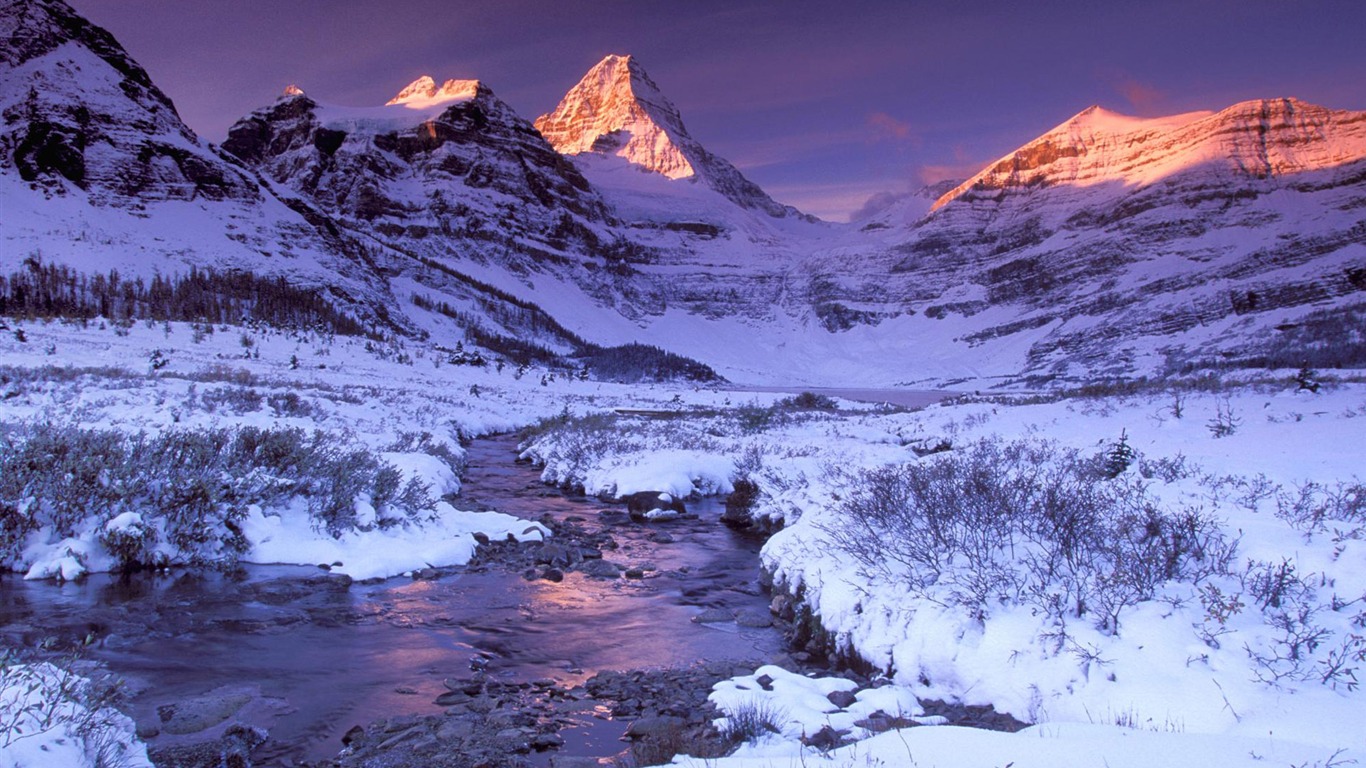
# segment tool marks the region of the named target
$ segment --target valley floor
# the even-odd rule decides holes
[[[1187,387],[1085,396],[955,397],[924,409],[679,385],[617,385],[536,369],[452,364],[453,353],[346,338],[182,324],[80,325],[7,321],[0,333],[0,449],[5,567],[33,579],[71,579],[131,557],[165,564],[235,557],[254,562],[327,563],[355,578],[381,578],[470,559],[481,536],[541,539],[544,528],[494,511],[460,511],[461,438],[530,427],[525,456],[544,465],[543,480],[596,494],[733,494],[735,522],[774,530],[762,559],[775,584],[774,608],[809,626],[808,648],[858,660],[887,682],[837,706],[843,682],[800,677],[774,667],[718,684],[712,696],[731,730],[748,721],[752,737],[730,758],[678,761],[697,766],[1345,765],[1366,758],[1358,677],[1366,663],[1366,495],[1361,482],[1366,384],[1324,381],[1316,392],[1298,388],[1289,373],[1254,383],[1189,382]],[[1016,734],[924,726],[877,733],[872,721],[934,724],[918,703],[929,698],[988,705],[1034,725]],[[50,722],[15,723],[47,735],[0,742],[0,768],[36,764],[37,746],[69,751],[80,736]],[[138,752],[129,724],[109,715],[110,738]],[[178,521],[166,498],[193,499],[200,518]],[[1,689],[8,711],[23,711],[22,686]],[[46,681],[56,671],[9,665],[5,672]]]

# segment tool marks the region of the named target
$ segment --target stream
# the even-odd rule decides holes
[[[0,644],[30,648],[49,638],[60,648],[87,644],[83,656],[102,663],[128,682],[130,712],[153,749],[215,738],[234,722],[264,728],[270,739],[251,753],[255,766],[285,766],[332,757],[343,747],[342,736],[354,726],[400,715],[440,714],[436,699],[451,688],[442,681],[478,675],[503,683],[568,688],[602,671],[683,667],[701,662],[753,666],[782,652],[782,638],[774,628],[742,628],[734,622],[696,623],[691,620],[706,609],[766,615],[769,600],[757,586],[759,539],[734,532],[718,523],[722,504],[709,498],[688,505],[697,518],[645,526],[628,521],[621,506],[565,495],[540,483],[538,469],[516,462],[516,436],[480,439],[470,445],[458,508],[493,509],[529,519],[552,518],[611,536],[602,557],[644,578],[594,578],[570,569],[560,582],[526,578],[518,566],[493,561],[375,583],[350,583],[317,567],[249,566],[234,574],[175,571],[169,574],[94,575],[75,583],[26,582],[11,574],[0,578]],[[600,711],[584,711],[562,730],[560,754],[594,757],[618,754],[627,724]],[[204,698],[237,708],[225,722],[193,733],[172,733],[165,707]]]

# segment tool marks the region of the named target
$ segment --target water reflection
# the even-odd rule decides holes
[[[237,574],[202,573],[140,574],[125,578],[96,575],[76,584],[32,583],[8,576],[0,580],[0,642],[31,647],[47,636],[73,646],[92,636],[89,654],[129,679],[134,717],[141,723],[158,723],[157,706],[225,687],[250,693],[252,700],[237,717],[272,732],[263,762],[331,757],[341,747],[340,737],[350,726],[394,715],[436,712],[443,679],[470,677],[472,660],[493,678],[517,682],[549,678],[569,686],[602,670],[685,665],[701,660],[766,658],[780,648],[773,630],[722,631],[689,621],[702,605],[761,611],[767,603],[755,588],[758,544],[715,523],[719,507],[697,506],[708,522],[684,522],[673,528],[677,543],[661,546],[647,541],[646,530],[629,527],[612,529],[620,548],[606,555],[620,564],[653,565],[644,580],[596,580],[571,571],[563,582],[529,581],[495,567],[429,581],[398,580],[346,588],[316,568],[250,567]],[[512,465],[516,443],[505,439],[478,442],[472,447],[465,492],[481,505],[528,517],[595,517],[600,505],[548,494],[533,468]],[[196,738],[162,734],[153,743]]]

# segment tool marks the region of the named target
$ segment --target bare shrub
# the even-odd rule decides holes
[[[265,399],[267,404],[277,416],[306,417],[313,415],[314,407],[306,400],[300,398],[298,394],[293,392],[275,393],[267,395]]]
[[[122,682],[108,673],[87,677],[75,672],[76,659],[71,657],[40,661],[6,649],[0,653],[0,700],[14,704],[0,710],[0,751],[25,739],[60,728],[69,736],[81,740],[96,764],[112,767],[127,764],[125,737],[131,735],[131,723],[117,710],[126,698]]]
[[[1333,521],[1359,526],[1366,525],[1366,486],[1354,479],[1350,482],[1340,482],[1333,486],[1312,482],[1306,482],[1296,487],[1293,493],[1282,491],[1276,494],[1276,515],[1297,529],[1307,533],[1323,530]]]
[[[303,495],[317,526],[335,536],[357,525],[356,499],[367,493],[412,519],[431,507],[429,487],[414,478],[402,485],[397,471],[345,436],[300,430],[255,428],[171,430],[156,436],[37,423],[0,432],[0,559],[13,560],[29,533],[49,526],[60,537],[73,536],[92,518],[101,527],[103,544],[126,567],[153,564],[154,555],[165,547],[173,559],[204,564],[236,561],[250,547],[241,527],[250,505],[272,506]],[[126,512],[137,513],[139,522],[109,528],[105,523]]]
[[[456,452],[447,442],[438,439],[429,432],[425,431],[417,432],[401,432],[396,440],[384,450],[392,452],[411,452],[422,453],[439,458],[457,475],[463,474],[466,464],[464,457]]]
[[[1140,476],[1146,479],[1157,479],[1167,484],[1171,484],[1195,475],[1198,470],[1194,465],[1190,464],[1184,454],[1179,453],[1172,457],[1162,457],[1155,459],[1140,458],[1138,464]]]
[[[223,388],[206,389],[200,399],[204,408],[212,414],[220,408],[237,413],[245,413],[254,412],[261,409],[263,399],[261,394],[254,389],[246,387],[229,387]]]
[[[1199,508],[1168,512],[1159,507],[1140,482],[1104,481],[1091,462],[1047,442],[987,440],[916,463],[866,470],[848,477],[849,490],[825,530],[835,545],[853,557],[873,578],[899,580],[919,595],[964,606],[982,619],[993,604],[1029,602],[1054,615],[1095,615],[1101,628],[1115,632],[1122,610],[1151,597],[1159,585],[1172,580],[1195,582],[1225,570],[1236,546]]]
[[[833,398],[808,391],[805,391],[797,395],[781,400],[774,406],[778,408],[793,410],[809,410],[834,411],[838,410],[838,404]]]
[[[1241,424],[1241,418],[1236,415],[1230,403],[1226,400],[1220,400],[1216,405],[1215,415],[1207,423],[1207,428],[1215,439],[1231,436],[1236,433]]]
[[[787,717],[787,712],[782,708],[764,699],[751,699],[729,711],[721,730],[722,736],[727,742],[734,744],[754,742],[769,733],[781,733],[781,724]]]

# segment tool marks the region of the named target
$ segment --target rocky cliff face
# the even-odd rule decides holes
[[[254,186],[199,144],[191,131],[181,122],[172,103],[108,33],[86,21],[60,0],[5,0],[0,3],[0,36],[6,41],[0,52],[0,153],[23,181],[56,196],[71,188],[82,190],[97,204],[116,204],[133,200],[194,198],[252,200],[259,195]]]
[[[575,166],[480,81],[449,80],[440,85],[426,75],[408,85],[384,106],[352,108],[319,103],[296,88],[232,126],[223,148],[272,181],[322,209],[346,231],[373,239],[410,257],[392,270],[438,294],[449,289],[469,301],[467,276],[537,302],[543,299],[532,295],[538,279],[582,291],[601,307],[634,317],[653,311],[661,302],[648,282],[636,280],[626,260],[637,248],[622,236],[606,204]],[[471,307],[471,317],[485,314]]]
[[[579,172],[544,142],[534,129],[478,81],[448,81],[439,88],[425,75],[405,88],[383,107],[355,109],[320,105],[301,92],[283,96],[276,102],[233,125],[222,147],[280,183],[310,197],[329,210],[348,218],[374,222],[389,216],[403,219],[406,227],[417,217],[442,229],[478,229],[483,223],[471,221],[471,214],[451,215],[449,208],[495,216],[507,208],[531,209],[555,221],[565,211],[584,221],[605,221],[605,208]],[[517,222],[502,222],[515,233]]]
[[[685,179],[703,183],[741,206],[779,217],[801,215],[793,208],[778,204],[728,162],[710,153],[688,133],[678,110],[663,94],[636,59],[630,56],[610,55],[593,67],[565,96],[555,110],[535,120],[535,126],[559,152],[569,155],[592,153],[619,157],[638,167],[674,180]]]
[[[1334,168],[1366,155],[1366,114],[1328,109],[1289,98],[1243,102],[1216,113],[1200,112],[1155,119],[1130,118],[1094,106],[991,165],[936,201],[935,210],[957,200],[1003,199],[1005,195],[1060,185],[1086,191],[1093,203],[1123,190],[1149,186],[1178,175],[1198,174],[1206,180],[1236,185],[1252,180],[1269,179]]]

